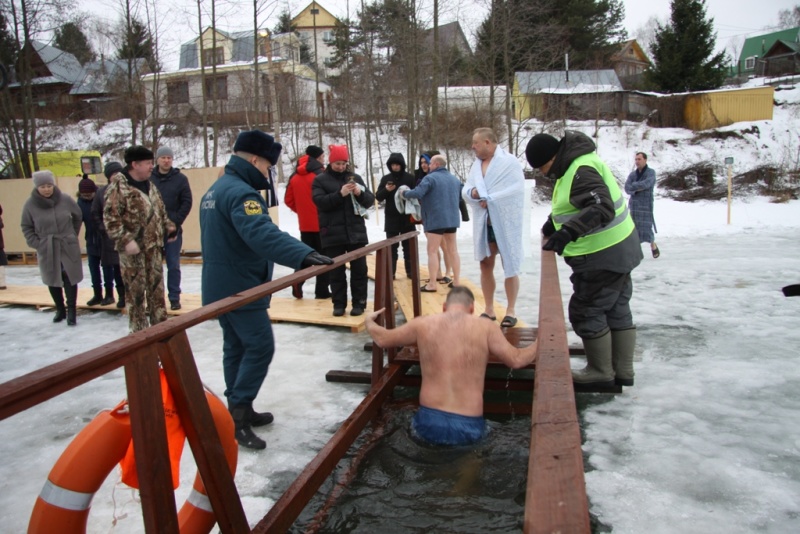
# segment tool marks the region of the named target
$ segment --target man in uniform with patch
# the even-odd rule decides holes
[[[275,262],[294,269],[333,263],[330,258],[319,254],[307,245],[279,229],[270,218],[264,198],[258,191],[267,189],[270,168],[277,163],[282,146],[269,135],[257,129],[240,133],[234,146],[234,152],[219,179],[209,189],[200,202],[201,243],[203,260],[202,277],[202,304],[206,305],[271,281]],[[268,313],[269,297],[265,297],[222,315],[218,319],[223,331],[223,367],[228,405],[235,424],[235,436],[241,446],[254,449],[264,449],[267,443],[255,434],[251,427],[269,424],[274,420],[270,412],[258,413],[253,408],[253,403],[267,374],[274,352],[274,338]]]
[[[153,167],[153,152],[142,146],[131,146],[125,151],[124,158],[126,165],[121,171],[110,177],[105,193],[105,205],[103,209],[103,219],[106,231],[119,253],[122,276],[126,290],[126,306],[129,319],[129,331],[135,332],[166,320],[167,316],[164,296],[162,248],[166,237],[168,241],[174,240],[175,224],[169,220],[159,191],[149,180]]]

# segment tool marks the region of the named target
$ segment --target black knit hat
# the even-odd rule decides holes
[[[274,139],[271,135],[259,130],[243,131],[239,134],[233,148],[233,152],[243,152],[255,155],[271,161],[271,150],[274,143]],[[273,156],[275,159],[277,162],[277,156]]]
[[[78,185],[79,193],[84,194],[93,193],[97,191],[97,187],[94,181],[87,177],[80,180]]]
[[[535,135],[528,143],[526,149],[526,158],[530,165],[535,169],[542,167],[556,155],[560,146],[560,141],[551,135],[545,133],[541,133]]]
[[[318,146],[314,145],[311,145],[306,148],[305,154],[312,158],[316,159],[320,157],[324,152],[324,150]]]
[[[104,174],[109,181],[112,176],[122,171],[124,167],[118,162],[109,162],[105,165],[104,170]]]
[[[140,145],[135,145],[126,149],[124,156],[124,160],[126,164],[139,161],[153,160],[154,156],[153,152],[145,147]]]

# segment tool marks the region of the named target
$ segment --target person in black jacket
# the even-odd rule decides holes
[[[168,242],[165,235],[164,254],[167,266],[167,285],[168,297],[172,311],[181,309],[180,298],[181,288],[180,254],[182,247],[182,225],[192,208],[192,194],[187,177],[179,169],[172,166],[173,158],[173,150],[163,145],[156,152],[156,165],[153,170],[150,179],[158,189],[166,208],[168,217],[177,226],[177,238],[173,241]]]
[[[375,196],[378,201],[385,201],[384,213],[385,217],[385,231],[388,238],[416,230],[411,221],[408,214],[398,212],[395,201],[395,195],[398,187],[404,185],[412,189],[415,185],[415,177],[406,171],[406,164],[403,155],[399,153],[391,153],[386,163],[390,172],[382,177]],[[406,275],[410,278],[411,270],[411,256],[410,245],[409,241],[402,241],[403,252]],[[392,249],[392,276],[395,277],[398,258],[399,244],[393,244]]]
[[[365,220],[368,208],[372,206],[375,197],[367,188],[362,178],[348,170],[349,155],[346,145],[330,145],[329,150],[329,162],[326,171],[316,177],[312,185],[312,198],[318,209],[321,242],[325,256],[334,257],[361,248],[369,243]],[[366,309],[368,282],[366,256],[350,261],[351,277],[350,283],[352,302],[351,316],[362,315]],[[333,305],[333,316],[344,316],[347,301],[347,280],[345,266],[341,265],[330,272],[330,282]]]
[[[92,202],[91,211],[92,218],[101,243],[100,258],[104,281],[105,295],[100,304],[104,306],[115,303],[113,289],[115,284],[119,297],[116,307],[122,309],[126,308],[124,283],[122,279],[119,254],[116,250],[114,243],[107,234],[103,219],[103,210],[105,206],[105,192],[108,185],[103,185],[96,193]],[[117,173],[122,171],[123,167],[119,162],[110,162],[105,165],[104,174],[108,180]]]
[[[94,219],[92,218],[91,209],[97,190],[97,186],[93,180],[89,179],[87,174],[84,174],[78,185],[79,195],[77,202],[82,214],[85,232],[86,252],[93,290],[93,296],[85,305],[92,306],[101,304],[103,300],[103,281],[101,277],[101,251],[102,245],[101,238],[95,227]],[[107,284],[112,281],[106,280]]]

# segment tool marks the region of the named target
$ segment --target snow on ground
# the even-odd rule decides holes
[[[655,209],[661,258],[653,261],[646,246],[644,263],[634,271],[633,311],[638,330],[636,386],[617,396],[583,395],[579,396],[591,513],[617,533],[797,532],[800,528],[800,434],[796,423],[800,409],[800,368],[798,360],[800,298],[783,298],[781,286],[800,282],[800,200],[776,205],[763,198],[735,198],[730,226],[725,202],[680,203],[657,196]],[[258,432],[269,442],[266,452],[241,451],[236,481],[250,524],[255,524],[363,397],[365,386],[325,383],[324,373],[331,369],[368,370],[370,356],[361,349],[368,335],[303,325],[275,325],[277,353],[255,408],[275,412],[276,423]],[[116,371],[0,423],[0,531],[22,532],[49,470],[70,439],[100,410],[110,408],[125,396],[122,371]],[[647,151],[657,173],[704,161],[715,161],[718,181],[724,178],[723,157],[734,156],[736,173],[767,163],[797,166],[799,129],[795,109],[800,93],[794,88],[776,92],[775,120],[728,126],[743,138],[694,142],[694,133],[675,129],[656,130],[632,123],[599,125],[598,151],[622,180],[630,171],[635,150]],[[52,314],[27,308],[2,308],[0,316],[0,383],[126,335],[127,318],[104,312],[81,314],[76,328],[51,324]],[[142,532],[139,505],[113,474],[94,498],[88,532]],[[216,322],[190,328],[189,336],[203,381],[215,392],[222,393],[221,332]],[[78,138],[104,146],[112,140],[124,146],[127,129],[118,123],[98,129],[84,124],[80,130],[60,129],[59,148],[75,148]],[[534,244],[530,271],[522,275],[519,314],[529,325],[537,323],[539,254]],[[202,143],[189,139],[170,139],[179,166],[199,166]],[[479,281],[477,262],[473,260],[470,222],[458,232],[464,277]],[[8,284],[41,284],[35,267],[9,267]],[[185,500],[195,472],[190,453],[183,456],[178,502]],[[378,140],[375,156],[381,162],[401,144],[400,136],[386,134]],[[184,266],[184,292],[199,293],[200,265]],[[533,204],[530,215],[531,233],[535,237],[549,210],[547,205]],[[280,206],[280,226],[298,236],[296,217]],[[566,303],[571,293],[568,268],[559,260],[561,291]],[[372,243],[384,237],[375,215],[367,222]],[[467,152],[451,156],[454,169],[465,169],[470,159]],[[569,124],[592,135],[595,123]],[[354,160],[365,161],[360,133]],[[310,139],[286,144],[304,147]],[[291,272],[281,266],[278,276]]]

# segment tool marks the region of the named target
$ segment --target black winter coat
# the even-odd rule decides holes
[[[318,209],[321,241],[323,247],[347,244],[354,245],[366,245],[369,241],[364,217],[356,214],[350,195],[342,197],[340,190],[351,177],[364,189],[361,194],[355,197],[359,204],[365,208],[372,207],[375,197],[367,188],[363,180],[360,176],[349,171],[341,173],[334,172],[328,164],[326,171],[316,177],[312,184],[312,198]]]
[[[150,180],[158,189],[167,212],[168,218],[180,229],[184,221],[189,214],[192,206],[192,194],[188,179],[179,169],[174,167],[169,170],[166,175],[160,174],[158,167],[154,167],[151,175]]]
[[[105,195],[107,185],[99,188],[92,202],[91,212],[96,232],[100,235],[101,245],[101,249],[100,253],[101,259],[101,264],[105,266],[120,265],[119,255],[113,242],[106,232],[103,220],[103,212],[105,205]]]
[[[415,226],[410,221],[409,215],[399,212],[396,207],[395,196],[398,187],[405,185],[411,189],[415,188],[416,182],[415,177],[406,171],[406,164],[403,155],[399,153],[392,153],[389,157],[386,164],[390,171],[390,173],[382,177],[375,196],[378,201],[385,201],[384,213],[385,217],[385,232],[390,233],[403,233],[415,230]],[[401,165],[401,169],[398,173],[391,172],[391,165],[396,163]],[[387,182],[393,182],[395,187],[391,192],[386,189]]]

